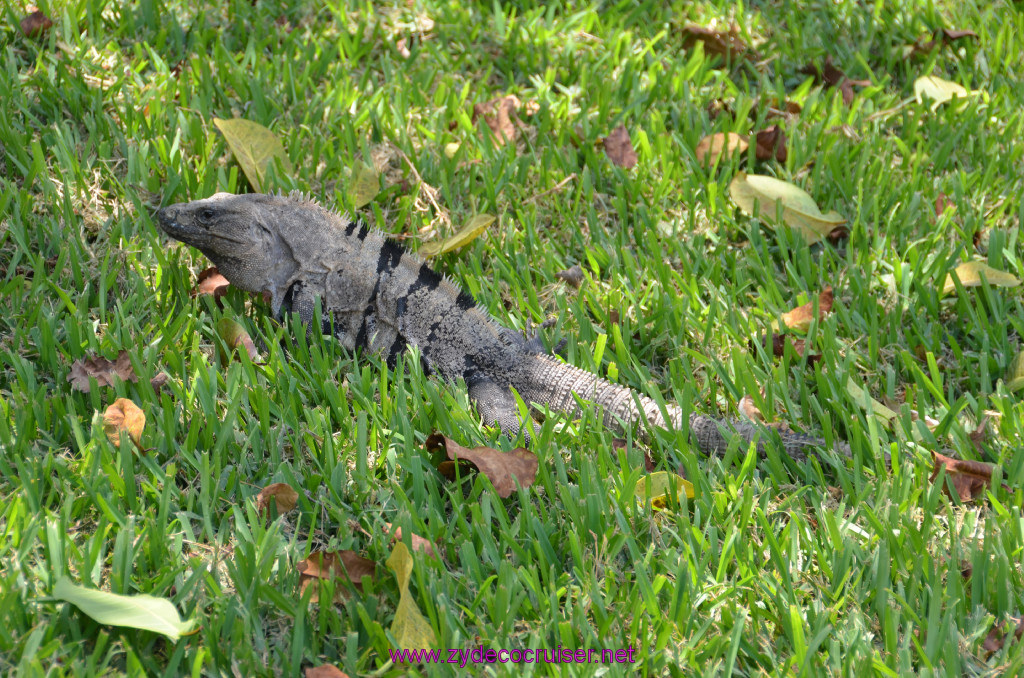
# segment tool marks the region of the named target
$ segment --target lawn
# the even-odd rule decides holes
[[[31,9],[16,2],[0,11],[0,675],[295,675],[327,664],[356,675],[1013,675],[1023,670],[1024,553],[1024,357],[1024,260],[1020,241],[1024,168],[1024,17],[1014,3],[770,2],[472,3],[425,0],[381,4],[233,1],[202,9],[177,1],[54,0],[38,4],[53,26],[22,24]],[[519,444],[482,425],[463,385],[426,377],[415,354],[393,366],[277,320],[264,302],[235,288],[200,295],[196,278],[209,264],[199,252],[167,238],[156,225],[157,208],[223,191],[247,192],[301,190],[420,251],[490,214],[496,219],[465,246],[430,259],[506,326],[528,332],[552,318],[542,335],[550,347],[566,339],[565,361],[689,410],[729,419],[751,416],[828,440],[820,456],[798,463],[771,445],[765,457],[737,443],[723,458],[704,458],[682,432],[660,432],[649,442],[599,426],[600,413],[546,417],[530,447],[539,462],[535,480],[502,499],[489,478],[465,468],[446,479],[424,441],[438,432],[463,445],[511,450]],[[634,650],[626,663],[400,663],[389,653],[418,639],[435,649]],[[167,600],[189,635],[98,622],[62,594],[77,587]],[[742,208],[741,192],[763,175],[800,188],[824,214],[784,226],[787,210]],[[251,177],[215,120],[245,119],[269,129],[283,154]],[[694,494],[653,503],[636,492],[652,471],[685,476]],[[705,155],[702,139],[732,132],[750,144],[731,153]],[[326,567],[340,551],[364,574],[358,585]],[[295,491],[295,508],[257,496],[275,482]],[[252,336],[254,352],[231,346],[228,326]],[[936,476],[936,452],[964,460]],[[849,460],[828,450],[834,440],[850,443]],[[785,314],[809,302],[811,312],[800,322]],[[119,433],[115,410],[136,422]],[[807,236],[808,219],[830,236]]]

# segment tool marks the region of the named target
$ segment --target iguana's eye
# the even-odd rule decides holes
[[[214,210],[209,208],[205,208],[199,213],[200,220],[206,222],[210,221],[214,218],[215,214]]]

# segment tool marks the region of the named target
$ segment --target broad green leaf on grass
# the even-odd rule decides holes
[[[962,286],[966,288],[981,286],[983,274],[991,286],[1012,287],[1020,284],[1020,280],[1011,274],[991,267],[983,261],[974,260],[960,264],[952,273],[947,275],[942,291],[943,294],[948,294],[956,290],[953,274],[959,279]]]
[[[379,174],[372,168],[358,161],[352,169],[347,193],[354,207],[358,209],[370,203],[378,193],[380,188]]]
[[[802,235],[809,244],[813,244],[829,234],[838,227],[846,223],[846,219],[834,211],[823,214],[810,195],[795,185],[770,177],[739,172],[730,184],[730,195],[743,212],[751,216],[759,217],[770,223],[775,222],[776,216],[781,210],[782,221]]]
[[[294,173],[294,169],[280,141],[274,133],[259,123],[239,118],[225,119],[214,118],[214,123],[224,136],[231,150],[252,187],[258,192],[263,191],[263,180],[270,164],[275,158],[279,158],[284,171],[290,175]]]
[[[145,424],[146,418],[144,413],[133,401],[123,398],[118,398],[103,413],[104,432],[113,445],[120,446],[121,431],[126,432],[135,444],[141,448],[141,437]]]
[[[199,628],[194,620],[182,621],[173,604],[168,600],[147,595],[124,596],[73,584],[67,578],[61,578],[53,588],[53,597],[74,605],[91,618],[101,624],[145,630],[162,634],[175,641],[184,636],[196,633]]]
[[[1006,385],[1007,389],[1012,392],[1024,388],[1024,351],[1020,351],[1010,366],[1008,377],[1009,380]]]
[[[970,91],[957,83],[933,76],[923,76],[915,80],[914,87],[915,96],[919,104],[924,104],[926,99],[931,101],[930,109],[934,110],[943,104],[955,98],[963,99],[980,94],[980,90]]]
[[[259,354],[253,341],[242,325],[230,318],[225,317],[220,319],[217,324],[217,333],[227,347],[229,353],[225,353],[218,343],[218,356],[220,364],[225,368],[230,361],[231,357],[235,353],[235,349],[244,348],[253,362],[258,360]]]
[[[675,494],[677,503],[681,503],[683,495],[692,499],[694,495],[694,489],[692,483],[673,473],[665,471],[657,471],[641,478],[637,483],[634,490],[636,499],[642,503],[650,500],[653,509],[664,510],[668,503],[668,496],[670,492]]]
[[[493,216],[488,214],[477,214],[470,218],[468,222],[456,233],[442,240],[436,240],[425,244],[419,249],[418,254],[425,259],[463,247],[471,242],[479,236],[497,219]]]
[[[888,426],[898,417],[897,413],[887,407],[883,404],[871,398],[867,391],[858,386],[852,379],[848,379],[846,387],[847,391],[858,404],[861,404],[868,400],[873,413],[884,425]]]
[[[400,595],[399,601],[391,628],[391,632],[398,643],[400,649],[432,648],[436,642],[435,634],[429,623],[419,610],[409,590],[409,583],[413,567],[412,555],[404,543],[399,541],[395,545],[385,565],[394,572],[399,585]]]

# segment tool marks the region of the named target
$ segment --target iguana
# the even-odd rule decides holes
[[[579,398],[601,407],[605,425],[620,428],[640,423],[677,430],[684,425],[682,409],[669,403],[663,411],[654,400],[561,361],[543,351],[543,345],[497,323],[467,292],[426,265],[421,259],[380,232],[326,208],[301,193],[287,195],[218,193],[207,199],[172,205],[159,211],[159,224],[169,236],[201,250],[234,286],[268,297],[272,308],[283,317],[296,312],[311,331],[319,304],[322,334],[335,336],[346,349],[366,349],[384,354],[390,363],[409,346],[417,346],[425,369],[453,382],[462,377],[483,421],[514,438],[522,426],[513,388],[525,402],[573,415],[579,414]],[[723,454],[735,435],[746,445],[756,438],[761,452],[770,437],[750,421],[728,422],[693,413],[685,422],[694,441],[705,454]],[[781,444],[787,455],[802,461],[809,450],[825,443],[815,438],[791,432],[780,432]],[[848,457],[849,447],[840,443],[835,449]],[[649,432],[641,426],[641,436],[649,440]]]

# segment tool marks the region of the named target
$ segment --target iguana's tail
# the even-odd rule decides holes
[[[602,408],[604,425],[614,429],[645,422],[649,425],[677,430],[683,428],[683,412],[678,406],[666,403],[664,413],[655,401],[628,388],[611,383],[591,373],[545,355],[538,355],[532,363],[528,392],[519,394],[525,401],[546,405],[549,409],[576,415],[580,410],[577,399],[592,402]],[[732,440],[739,436],[743,448],[757,438],[758,452],[764,454],[765,448],[774,437],[766,429],[750,421],[726,421],[695,413],[690,415],[687,422],[690,435],[702,452],[709,455],[720,455],[726,452]],[[826,446],[825,442],[815,437],[788,431],[778,431],[782,447],[789,456],[799,461],[806,459],[808,453]],[[846,457],[850,457],[850,447],[838,441],[832,449]],[[646,426],[640,426],[639,433],[645,439],[649,439],[650,433]]]

